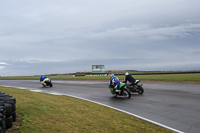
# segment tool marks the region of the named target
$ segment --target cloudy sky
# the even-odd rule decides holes
[[[62,73],[66,73],[84,71],[91,71],[93,65],[105,65],[105,70],[157,70],[161,71],[176,70],[200,70],[200,1],[198,0],[106,0],[30,0],[0,0],[0,76],[16,76],[20,75],[24,76],[29,75]]]

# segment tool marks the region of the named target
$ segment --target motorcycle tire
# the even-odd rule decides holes
[[[117,97],[117,94],[112,91],[111,90],[111,94],[115,97]]]
[[[117,97],[117,94],[113,94],[114,97]]]
[[[51,82],[49,86],[52,87],[53,87],[53,84]]]
[[[122,93],[124,97],[125,95],[126,98],[130,98],[131,96],[131,95],[130,91],[129,91],[125,89],[124,89]]]
[[[145,92],[144,91],[143,87],[139,86],[141,87],[138,87],[138,91],[137,91],[139,95],[141,95]]]
[[[45,86],[47,85],[43,84],[42,83],[43,87],[47,87]]]

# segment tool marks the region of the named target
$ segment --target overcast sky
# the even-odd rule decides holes
[[[0,0],[0,76],[9,76],[46,74],[67,73],[92,70],[92,65],[105,65],[105,70],[157,70],[161,71],[182,70],[200,70],[200,0],[99,0],[21,0]]]

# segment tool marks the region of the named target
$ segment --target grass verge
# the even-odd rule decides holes
[[[121,112],[90,102],[66,96],[59,96],[48,94],[33,92],[26,90],[4,87],[0,87],[0,91],[4,92],[16,98],[17,100],[16,106],[17,116],[17,120],[12,128],[7,131],[7,133],[15,132],[16,133],[20,132],[21,133],[59,133],[57,132],[63,133],[67,132],[68,133],[77,133],[82,132],[93,133],[97,132],[108,133],[116,132],[120,133],[125,132],[139,133],[137,132],[150,133],[169,133],[173,131],[171,131],[147,122],[141,120],[137,118]]]
[[[200,84],[200,73],[194,73],[192,74],[164,74],[146,75],[134,75],[132,76],[136,79],[141,79],[141,81],[156,81],[173,82],[177,82],[181,83],[186,82],[191,82],[195,83]],[[60,76],[59,77],[55,76],[47,76],[53,80],[105,80],[109,81],[110,79],[110,77],[108,76],[78,76],[74,77]],[[38,80],[39,82],[40,77],[38,76],[31,76],[29,77],[0,77],[0,80]],[[125,76],[121,75],[116,75],[120,80],[124,80]]]

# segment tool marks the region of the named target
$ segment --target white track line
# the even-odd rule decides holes
[[[63,93],[59,93],[52,91],[45,91],[32,88],[28,88],[20,87],[12,86],[2,85],[0,86],[9,87],[21,89],[24,89],[35,92],[39,92],[51,94],[56,95],[63,95],[72,97],[87,101],[101,105],[106,106],[104,107],[108,107],[115,110],[128,114],[143,120],[154,124],[159,126],[170,130],[178,133],[185,133],[181,131],[170,127],[157,122],[151,120],[140,116],[126,111],[120,109],[104,104],[98,102],[83,98],[76,96]]]

